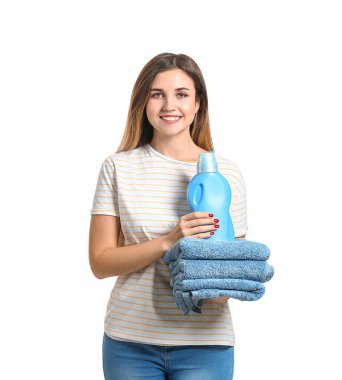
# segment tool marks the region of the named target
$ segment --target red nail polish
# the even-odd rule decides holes
[[[213,217],[213,214],[209,214],[209,217]]]
[[[214,235],[214,232],[210,232],[210,235]]]
[[[219,228],[219,225],[216,225],[213,227],[218,228]]]
[[[214,222],[217,222],[215,223],[219,222],[219,219],[214,219]]]

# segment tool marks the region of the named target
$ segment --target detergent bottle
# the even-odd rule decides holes
[[[208,152],[199,154],[197,165],[197,173],[190,182],[187,189],[187,199],[189,207],[193,211],[203,211],[214,214],[214,218],[219,220],[219,228],[213,228],[214,235],[210,236],[205,240],[235,240],[234,230],[229,210],[231,199],[231,189],[229,184],[223,175],[218,172],[218,166],[214,152]]]

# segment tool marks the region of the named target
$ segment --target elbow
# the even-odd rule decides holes
[[[88,255],[90,269],[93,275],[96,279],[104,279],[105,277],[99,267],[100,265],[99,259],[100,255],[100,252],[95,252],[90,249],[90,246],[89,248],[89,253],[88,251],[89,257]]]
[[[118,276],[117,270],[114,270],[113,266],[111,262],[110,263],[106,254],[106,250],[97,253],[91,252],[89,252],[89,262],[91,270],[96,279],[104,279],[109,277]]]
[[[103,263],[100,263],[95,260],[94,261],[90,261],[90,267],[93,274],[95,278],[100,280],[103,279],[110,277],[117,276],[117,274],[115,273],[110,273],[103,265]]]
[[[91,264],[90,267],[90,268],[93,275],[96,279],[101,279],[106,278],[100,274]]]
[[[89,262],[91,271],[95,278],[100,280],[106,278],[97,267],[95,260],[90,260]]]
[[[94,263],[90,263],[91,270],[95,278],[100,280],[103,279],[107,278],[109,276],[107,276],[102,272],[104,271],[99,270],[95,264]]]
[[[106,277],[98,273],[93,270],[92,271],[92,272],[95,278],[100,280],[106,278]]]

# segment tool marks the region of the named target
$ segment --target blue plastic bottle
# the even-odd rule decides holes
[[[219,229],[212,229],[215,232],[213,236],[206,238],[212,240],[234,240],[235,236],[232,222],[229,211],[231,200],[231,189],[229,184],[225,177],[218,172],[218,168],[214,152],[210,152],[206,153],[200,153],[197,164],[197,173],[190,182],[187,189],[187,199],[189,207],[193,211],[203,211],[214,214],[214,218],[219,220]]]

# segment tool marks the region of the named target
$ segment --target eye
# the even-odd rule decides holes
[[[153,98],[157,98],[162,96],[164,94],[161,92],[157,92],[153,93],[151,97]]]
[[[182,98],[184,98],[188,96],[187,94],[183,93],[178,93],[178,96]]]

